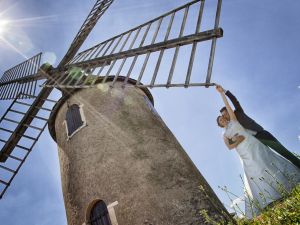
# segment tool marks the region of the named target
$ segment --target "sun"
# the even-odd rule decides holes
[[[0,35],[4,33],[6,30],[8,26],[9,22],[8,20],[0,20]]]

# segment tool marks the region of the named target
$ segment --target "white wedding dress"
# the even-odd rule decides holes
[[[244,169],[245,203],[245,214],[247,218],[252,218],[260,214],[260,211],[273,201],[281,198],[285,194],[289,192],[296,184],[300,182],[300,170],[289,161],[278,154],[262,143],[252,135],[250,131],[243,128],[238,121],[230,121],[224,133],[225,137],[231,138],[236,135],[243,135],[246,139],[236,147],[237,152],[239,155]]]

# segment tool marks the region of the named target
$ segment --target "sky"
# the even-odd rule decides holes
[[[300,72],[299,55],[300,47],[299,36],[300,18],[298,14],[300,2],[291,0],[279,1],[223,0],[220,26],[224,31],[224,37],[218,40],[212,78],[213,82],[219,83],[236,95],[246,112],[250,116],[276,137],[290,150],[300,154],[300,119],[299,115],[300,103]],[[243,190],[240,176],[243,172],[237,153],[233,150],[229,151],[223,142],[221,129],[215,124],[219,109],[223,106],[221,98],[214,88],[196,88],[152,89],[156,109],[220,199],[227,206],[231,204],[225,193],[217,186],[227,186],[229,190],[241,197]],[[0,40],[0,74],[27,58],[43,51],[45,60],[50,61],[55,65],[61,60],[80,27],[93,5],[95,1],[63,0],[59,1],[9,0],[0,0],[0,20],[13,20],[8,38],[8,43]],[[61,189],[59,166],[56,145],[46,129],[5,195],[0,201],[0,221],[5,221],[6,225],[18,224],[45,225],[66,225],[66,220]],[[187,0],[122,0],[116,0],[100,20],[84,44],[82,50],[92,46],[112,36],[127,30],[188,2]],[[214,0],[208,4],[204,17],[211,18],[214,13]],[[2,101],[0,107],[0,115],[4,114],[8,101]],[[204,22],[204,29],[209,23]]]

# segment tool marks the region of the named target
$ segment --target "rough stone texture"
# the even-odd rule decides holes
[[[84,89],[73,94],[58,110],[55,120],[55,130],[59,151],[62,185],[67,216],[68,225],[82,225],[86,220],[86,212],[91,202],[95,199],[102,199],[108,204],[118,200],[119,204],[115,208],[116,215],[119,225],[196,225],[205,223],[199,211],[203,209],[207,210],[210,217],[226,223],[228,215],[225,209],[171,132],[160,118],[146,102],[147,97],[141,90],[134,87],[128,87],[124,89],[118,86],[111,89],[106,85],[99,85],[98,88]],[[68,141],[64,122],[68,104],[84,104],[83,109],[87,122],[87,126],[83,128]],[[200,184],[204,189],[199,188]]]

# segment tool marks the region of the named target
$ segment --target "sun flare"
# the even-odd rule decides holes
[[[8,26],[9,22],[8,20],[0,20],[0,35],[4,33],[6,30]]]

